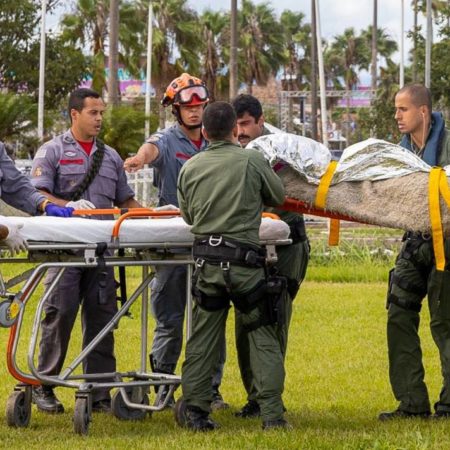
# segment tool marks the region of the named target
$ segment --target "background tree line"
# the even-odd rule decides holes
[[[183,71],[195,74],[205,80],[213,99],[228,99],[229,85],[229,67],[230,17],[228,11],[212,11],[196,12],[187,0],[154,0],[152,68],[152,84],[159,99],[169,81]],[[305,21],[305,13],[286,10],[277,16],[270,2],[256,4],[249,0],[241,0],[238,12],[238,81],[250,94],[254,85],[265,85],[271,76],[290,80],[281,87],[292,90],[311,90],[311,24]],[[47,113],[46,131],[50,133],[65,127],[63,111],[68,93],[88,77],[92,77],[94,90],[106,92],[105,68],[107,63],[110,0],[70,0],[70,10],[59,18],[58,26],[47,34],[47,47],[45,104]],[[0,0],[0,84],[4,94],[0,99],[0,139],[10,141],[28,136],[33,147],[39,63],[40,0]],[[398,44],[380,27],[377,31],[378,66],[377,93],[371,108],[357,110],[359,129],[356,138],[363,138],[371,134],[381,138],[397,139],[397,132],[393,119],[393,96],[398,87],[398,66],[392,59]],[[364,30],[346,29],[329,41],[323,41],[326,83],[329,89],[352,90],[357,87],[359,72],[370,69],[372,29],[370,25]],[[146,66],[148,0],[120,0],[119,5],[119,63],[137,78]],[[450,106],[448,84],[450,56],[449,2],[434,0],[434,23],[438,27],[440,41],[433,45],[432,62],[432,89],[435,102],[446,111]],[[143,101],[138,99],[133,106],[120,106],[117,111],[108,113],[105,139],[121,139],[120,148],[124,154],[137,148],[143,138]],[[416,24],[408,35],[413,44],[406,73],[406,81],[423,81],[424,65],[424,31]],[[412,0],[416,17],[424,12],[425,0]],[[328,105],[338,119],[342,111],[335,107],[336,99],[328,98]],[[48,10],[51,15],[60,0],[48,0]],[[153,105],[155,116],[151,122],[154,129],[157,125],[157,101]]]

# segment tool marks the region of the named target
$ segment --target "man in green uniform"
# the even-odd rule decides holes
[[[284,202],[284,189],[281,181],[261,154],[254,150],[245,150],[234,144],[237,136],[236,116],[230,104],[223,102],[216,102],[206,108],[203,119],[203,134],[210,144],[206,150],[187,161],[181,170],[178,182],[178,199],[182,215],[188,224],[192,224],[192,231],[196,237],[193,253],[196,264],[193,280],[193,286],[196,302],[193,317],[193,333],[186,346],[186,359],[182,368],[183,402],[178,402],[175,412],[177,423],[197,431],[213,430],[218,425],[209,418],[212,391],[211,378],[218,359],[220,343],[224,336],[226,320],[231,299],[235,305],[237,320],[249,330],[249,361],[257,383],[257,401],[260,406],[264,429],[288,427],[284,417],[282,394],[285,374],[282,350],[277,337],[276,324],[281,318],[273,316],[279,299],[283,294],[282,278],[267,278],[264,253],[259,244],[259,229],[264,205],[275,206]]]
[[[427,295],[431,319],[430,325],[433,338],[439,350],[443,377],[443,385],[438,402],[434,404],[436,418],[450,417],[450,275],[448,263],[445,271],[439,273],[435,267],[433,247],[431,237],[420,233],[409,232],[405,234],[402,248],[397,258],[395,268],[391,271],[388,296],[388,315],[387,332],[389,356],[389,370],[390,380],[394,395],[400,403],[397,409],[391,412],[384,412],[379,415],[380,420],[399,418],[419,417],[426,418],[430,416],[430,403],[427,388],[424,382],[424,368],[422,362],[422,354],[418,332],[420,318],[419,314],[423,298]],[[444,166],[450,163],[450,140],[441,113],[432,113],[430,89],[418,84],[412,84],[400,89],[395,98],[396,118],[400,132],[404,135],[400,144],[415,153],[431,166]],[[450,240],[446,239],[445,244],[446,259],[450,262]]]
[[[278,262],[277,267],[280,274],[288,279],[288,293],[285,306],[286,316],[285,324],[277,327],[277,333],[284,358],[286,354],[289,327],[292,311],[292,303],[305,276],[309,258],[309,244],[302,215],[277,209],[270,209],[270,211],[280,216],[280,218],[288,224],[291,230],[290,239],[293,241],[291,245],[277,247]],[[270,132],[264,125],[264,118],[261,104],[257,98],[248,94],[240,94],[231,102],[237,115],[238,139],[243,148],[251,141]],[[235,415],[243,418],[256,417],[260,416],[260,408],[256,400],[257,390],[256,382],[249,363],[249,342],[247,330],[236,319],[236,342],[238,358],[241,375],[247,394],[247,403]]]

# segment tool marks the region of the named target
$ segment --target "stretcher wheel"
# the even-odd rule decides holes
[[[11,300],[6,300],[0,303],[0,327],[10,328],[15,322],[17,318],[18,311],[16,311],[17,307],[17,304],[15,304],[13,310],[10,309],[12,304]]]
[[[25,391],[19,390],[13,392],[8,398],[6,408],[6,418],[8,426],[17,427],[26,427],[29,425],[31,414],[31,399],[27,398]]]
[[[126,405],[120,389],[112,395],[111,408],[113,413],[118,419],[125,420],[140,420],[144,419],[148,412],[147,410],[143,410],[135,408],[130,408]],[[149,399],[146,393],[143,394],[142,398],[136,401],[133,397],[133,387],[125,387],[126,394],[133,402],[142,404],[143,405],[149,405]]]
[[[176,402],[174,408],[174,414],[175,420],[178,425],[182,427],[186,426],[187,419],[186,414],[186,403],[183,398],[184,397],[180,397]]]
[[[89,427],[91,420],[89,409],[89,399],[86,397],[78,397],[75,402],[74,415],[73,419],[74,429],[75,433],[82,435],[87,435],[88,433]]]

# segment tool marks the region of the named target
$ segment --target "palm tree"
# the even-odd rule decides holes
[[[206,9],[200,18],[200,22],[202,27],[202,47],[201,51],[202,55],[201,62],[202,67],[201,72],[201,77],[206,83],[212,100],[216,99],[219,89],[223,94],[223,76],[218,72],[224,67],[224,56],[223,49],[227,42],[223,33],[228,20],[227,16],[220,12],[214,12]]]
[[[61,23],[63,39],[71,44],[80,48],[84,48],[89,47],[91,54],[91,60],[90,71],[93,79],[92,84],[93,89],[101,93],[106,84],[104,68],[105,62],[105,58],[104,43],[108,33],[107,26],[107,19],[109,11],[109,0],[78,0],[72,13],[66,14],[62,17]]]
[[[276,74],[281,65],[286,61],[283,38],[283,31],[279,22],[273,10],[268,3],[262,3],[256,5],[249,0],[242,0],[242,8],[239,15],[239,28],[240,32],[239,47],[239,77],[247,83],[248,92],[252,93],[252,86],[255,81],[260,85],[264,85],[271,74]]]
[[[283,32],[285,45],[286,59],[286,63],[283,68],[284,74],[295,74],[296,77],[292,87],[296,89],[302,89],[310,78],[311,66],[311,51],[310,47],[311,37],[311,25],[303,23],[305,16],[302,12],[293,12],[289,10],[284,10],[280,17],[280,22]]]
[[[391,56],[398,50],[398,46],[396,41],[389,36],[385,29],[379,28],[376,31],[376,43],[377,51],[378,55],[385,59],[386,63],[390,60]],[[361,36],[366,40],[368,46],[370,46],[372,41],[372,36],[373,28],[370,24],[369,27],[361,32]]]
[[[347,93],[356,87],[358,80],[358,72],[363,69],[368,70],[370,62],[370,49],[364,36],[356,36],[354,28],[347,28],[342,35],[336,36],[326,52],[325,60],[327,61],[328,68],[333,73],[333,77],[342,77],[344,81]],[[347,121],[350,121],[350,96],[347,94]],[[348,142],[350,130],[348,126],[346,128],[346,136]]]
[[[354,28],[347,28],[342,35],[336,36],[326,52],[328,61],[334,65],[333,72],[338,76],[342,76],[344,80],[346,90],[350,91],[357,85],[358,79],[358,74],[361,69],[368,70],[370,62],[370,55],[369,48],[367,44],[367,40],[364,36],[356,36]]]

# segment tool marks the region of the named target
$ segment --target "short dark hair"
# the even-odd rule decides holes
[[[430,89],[423,85],[418,83],[412,83],[414,84],[409,84],[400,89],[397,94],[401,94],[405,93],[409,95],[413,104],[418,107],[423,106],[423,105],[427,106],[431,115],[432,107],[432,100],[431,93]]]
[[[85,88],[78,88],[71,93],[69,97],[68,108],[69,117],[71,118],[71,110],[74,109],[81,112],[84,107],[84,100],[87,98],[93,98],[97,99],[102,97],[97,92],[91,89]]]
[[[226,140],[231,136],[233,129],[236,125],[236,114],[231,104],[221,101],[217,101],[207,106],[203,115],[203,126],[211,140]]]
[[[249,94],[240,94],[232,100],[232,105],[236,113],[237,118],[241,118],[246,112],[255,119],[255,122],[260,119],[263,113],[262,106],[257,98]]]

